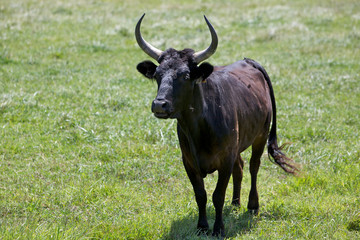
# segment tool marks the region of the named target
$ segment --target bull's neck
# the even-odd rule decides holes
[[[181,127],[184,131],[193,131],[197,128],[199,124],[205,120],[204,117],[205,116],[203,113],[206,108],[206,104],[204,98],[204,90],[201,83],[200,84],[196,84],[194,87],[192,100],[190,101],[190,105],[184,110],[181,113],[180,117],[178,118],[178,122]],[[196,128],[194,129],[188,129],[190,128]]]
[[[192,156],[194,168],[195,167],[199,173],[201,173],[198,156],[197,148],[195,147],[198,143],[199,138],[198,137],[201,131],[201,125],[206,121],[203,112],[206,106],[205,105],[203,88],[200,84],[196,84],[194,88],[193,94],[193,98],[188,108],[181,112],[180,117],[177,118],[179,130],[185,135],[189,144],[190,149],[190,153]],[[206,177],[206,174],[201,176]]]

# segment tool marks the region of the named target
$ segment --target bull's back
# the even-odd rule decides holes
[[[269,87],[262,72],[250,65],[246,61],[242,60],[226,66],[215,67],[213,74],[209,76],[214,80],[214,84],[222,87],[225,94],[223,95],[233,101],[227,103],[233,105],[234,104],[237,106],[246,108],[248,110],[255,108],[262,107],[260,108],[267,107],[271,112],[271,101],[270,96]]]

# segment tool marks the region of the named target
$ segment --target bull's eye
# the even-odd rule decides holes
[[[190,74],[188,73],[187,72],[184,76],[184,80],[189,80],[190,78]]]
[[[190,79],[190,74],[186,72],[184,73],[180,73],[178,76],[179,78],[185,80],[186,81]]]

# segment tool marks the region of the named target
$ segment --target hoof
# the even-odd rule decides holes
[[[258,215],[259,213],[259,208],[255,209],[248,209],[248,212],[252,215]]]
[[[231,204],[236,207],[240,207],[241,206],[240,201],[238,198],[237,200],[233,200]]]
[[[225,233],[222,231],[221,231],[217,233],[215,232],[213,232],[212,236],[214,237],[223,239],[225,237]]]
[[[198,228],[196,234],[198,236],[204,236],[205,234],[205,236],[209,235],[209,228]]]
[[[225,233],[224,229],[220,229],[216,230],[214,228],[212,235],[214,237],[220,238],[224,238],[225,237]]]
[[[208,235],[209,233],[209,226],[206,220],[204,221],[199,221],[197,227],[197,234],[198,236],[203,235]]]

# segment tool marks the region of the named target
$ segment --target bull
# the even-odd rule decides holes
[[[157,66],[151,61],[143,61],[137,65],[137,70],[147,78],[156,80],[158,88],[157,95],[152,104],[151,109],[155,117],[163,119],[177,119],[177,133],[182,154],[182,161],[194,191],[199,213],[197,227],[199,231],[207,233],[209,229],[206,213],[207,194],[204,187],[203,178],[218,170],[218,180],[212,198],[216,214],[213,230],[213,236],[225,235],[222,213],[226,189],[232,174],[233,180],[233,191],[232,204],[240,206],[240,194],[244,163],[240,153],[252,146],[252,153],[250,163],[251,186],[247,207],[250,212],[257,213],[259,208],[259,200],[257,188],[257,178],[260,162],[266,143],[269,157],[284,170],[289,173],[294,173],[298,170],[295,164],[282,152],[277,142],[276,104],[272,86],[269,76],[263,67],[255,61],[247,58],[225,66],[214,66],[203,61],[215,53],[218,43],[218,38],[215,30],[205,15],[204,17],[212,38],[210,46],[204,50],[196,52],[187,48],[180,51],[170,48],[164,51],[158,49],[144,40],[139,29],[145,14],[136,22],[135,35],[138,44],[145,53],[158,62]]]

